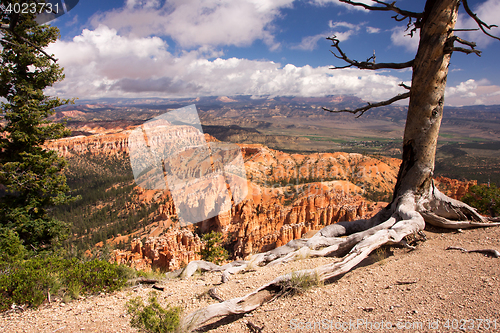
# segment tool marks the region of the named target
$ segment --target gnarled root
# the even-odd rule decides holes
[[[496,219],[483,217],[478,213],[476,209],[460,201],[448,197],[442,193],[433,185],[431,189],[432,191],[431,199],[425,207],[419,211],[425,220],[425,222],[438,227],[450,229],[461,229],[479,227],[487,227],[500,225],[500,223],[496,223]]]
[[[428,194],[417,197],[412,192],[399,197],[371,219],[339,223],[325,227],[310,239],[300,239],[291,241],[285,245],[265,253],[255,255],[250,261],[239,261],[223,266],[219,266],[212,264],[200,266],[200,262],[190,263],[186,268],[184,276],[188,276],[199,268],[223,272],[223,283],[230,274],[234,274],[252,265],[273,265],[306,257],[333,256],[343,256],[340,261],[312,269],[308,269],[279,276],[269,283],[242,297],[232,299],[200,309],[187,315],[181,322],[181,328],[187,331],[193,330],[216,317],[243,314],[254,310],[263,304],[288,293],[293,276],[303,276],[322,282],[338,277],[349,271],[367,257],[372,251],[385,244],[401,244],[405,236],[420,233],[424,228],[426,222],[440,227],[456,228],[486,227],[500,225],[500,223],[487,223],[492,220],[485,218],[478,214],[475,209],[459,201],[449,198],[432,185]]]
[[[200,309],[187,315],[182,321],[181,328],[188,331],[192,330],[213,318],[223,316],[243,314],[254,310],[263,304],[287,293],[287,282],[292,281],[293,274],[313,278],[320,282],[326,281],[344,274],[360,263],[364,259],[374,250],[382,245],[399,243],[407,235],[416,233],[424,228],[425,222],[419,213],[415,211],[414,198],[405,198],[394,213],[385,221],[366,230],[357,232],[345,238],[331,237],[329,244],[324,250],[309,250],[311,255],[330,255],[345,252],[347,245],[352,247],[348,253],[338,262],[318,267],[314,269],[308,269],[293,273],[289,273],[278,277],[269,283],[242,297],[232,299]],[[322,245],[327,239],[319,239],[324,236],[320,233],[316,240],[306,241],[298,251],[292,251],[293,255],[306,250],[308,242],[312,245],[317,244],[317,239],[321,240]],[[280,262],[294,257],[285,255],[275,259]],[[260,262],[264,262],[265,255],[259,258]]]

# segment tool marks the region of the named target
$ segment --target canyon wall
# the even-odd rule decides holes
[[[248,191],[244,201],[232,205],[231,209],[217,216],[190,226],[181,228],[169,190],[148,190],[137,187],[135,200],[127,204],[127,209],[135,211],[154,202],[161,202],[158,208],[147,217],[148,227],[129,235],[121,235],[120,240],[132,240],[129,250],[114,250],[113,261],[145,270],[155,267],[167,270],[175,270],[185,265],[190,261],[200,259],[199,252],[204,245],[198,234],[214,231],[222,232],[228,249],[233,259],[246,258],[255,253],[266,251],[285,244],[293,239],[308,237],[325,226],[341,221],[348,221],[371,216],[386,204],[367,201],[364,197],[368,193],[392,193],[401,160],[380,156],[376,158],[353,153],[318,153],[306,155],[283,153],[258,144],[240,145],[244,159]],[[92,154],[121,156],[123,163],[128,163],[128,137],[130,129],[122,132],[70,137],[51,142],[48,147],[56,150],[66,157],[75,154]],[[436,182],[452,197],[461,197],[470,184],[442,178]],[[217,140],[205,134],[207,141]]]

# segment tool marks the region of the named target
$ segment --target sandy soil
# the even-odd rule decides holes
[[[465,230],[461,233],[442,229],[426,229],[427,241],[419,243],[416,250],[393,247],[384,251],[378,250],[355,269],[336,281],[309,289],[300,294],[277,299],[246,315],[206,325],[202,330],[209,332],[251,332],[248,323],[264,328],[261,332],[332,332],[336,331],[369,332],[405,331],[410,332],[491,332],[500,331],[500,258],[491,258],[479,253],[465,253],[453,250],[444,250],[451,245],[471,250],[486,248],[500,250],[500,227],[486,229]],[[0,315],[0,332],[138,332],[130,326],[125,304],[129,299],[139,296],[146,298],[152,289],[146,285],[131,287],[109,295],[92,296],[65,304],[59,301],[44,305],[39,309]],[[225,299],[244,295],[281,274],[306,268],[310,268],[331,262],[334,258],[320,258],[302,260],[270,268],[262,268],[234,276],[227,284],[220,284],[220,274],[211,273],[196,275],[186,280],[170,279],[161,281],[166,290],[158,293],[160,303],[183,306],[186,313],[216,302],[205,293],[215,286],[219,295]]]

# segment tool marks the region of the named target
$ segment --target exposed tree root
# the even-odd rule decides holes
[[[230,274],[235,274],[251,266],[268,266],[308,257],[334,256],[342,257],[340,261],[322,266],[280,276],[249,294],[205,307],[189,314],[182,319],[181,328],[189,332],[216,317],[243,314],[254,310],[263,304],[268,302],[289,292],[290,287],[289,282],[293,279],[293,274],[323,282],[343,275],[356,266],[374,250],[385,244],[401,244],[405,236],[420,233],[424,228],[426,223],[447,228],[465,228],[494,226],[500,223],[489,223],[487,219],[478,214],[475,209],[459,201],[446,197],[432,185],[429,195],[422,195],[417,199],[413,193],[403,195],[370,219],[339,223],[325,227],[310,239],[293,240],[283,246],[267,252],[255,255],[248,261],[238,261],[222,266],[202,261],[196,261],[189,264],[182,273],[182,277],[190,277],[197,269],[223,272],[222,277],[223,282],[227,281]]]
[[[484,217],[479,214],[476,209],[460,201],[448,197],[442,193],[433,185],[432,188],[432,196],[433,200],[429,203],[428,207],[419,211],[427,223],[438,227],[450,229],[463,229],[467,228],[491,226],[500,225],[500,223],[487,223],[489,222],[493,222],[494,219]]]
[[[499,258],[500,256],[500,252],[494,249],[485,249],[471,250],[467,250],[463,248],[459,247],[450,246],[445,250],[459,250],[465,253],[481,253],[495,258]]]

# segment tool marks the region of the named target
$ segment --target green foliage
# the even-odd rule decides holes
[[[500,189],[494,184],[489,186],[485,185],[477,185],[470,187],[468,193],[461,199],[466,203],[478,209],[480,213],[492,216],[500,216]]]
[[[119,277],[123,277],[124,272],[119,265],[111,264],[107,261],[94,259],[94,260],[86,262],[81,262],[76,259],[73,259],[68,261],[67,267],[61,275],[62,278],[69,287],[73,284],[79,284],[81,292],[91,294],[96,293],[101,291],[110,292],[120,289],[125,285],[126,280]]]
[[[60,138],[69,133],[62,124],[51,123],[47,118],[54,113],[53,109],[71,102],[70,100],[62,100],[44,95],[44,89],[63,79],[62,70],[55,61],[45,54],[41,50],[57,40],[59,33],[57,28],[46,25],[40,26],[35,21],[35,13],[19,14],[13,13],[0,16],[1,24],[11,28],[2,30],[0,57],[0,96],[7,101],[0,104],[0,117],[4,119],[0,129],[0,187],[3,192],[0,196],[0,226],[14,230],[26,246],[41,247],[57,244],[67,235],[67,224],[49,217],[46,208],[70,201],[70,197],[66,195],[69,189],[62,171],[66,165],[65,160],[58,156],[56,152],[44,149],[43,145],[48,140]],[[0,0],[3,6],[19,2],[14,0]]]
[[[0,230],[0,262],[12,263],[16,261],[20,260],[24,258],[27,252],[18,236],[14,231],[4,228]]]
[[[130,323],[132,327],[138,328],[139,330],[150,333],[159,333],[174,332],[178,330],[180,322],[180,315],[182,312],[182,308],[177,306],[177,307],[168,306],[164,308],[159,304],[155,293],[151,293],[149,300],[149,304],[145,305],[141,297],[137,297],[127,302],[127,310],[131,317]]]
[[[130,166],[128,153],[124,153],[113,156],[93,155],[87,152],[86,154],[75,154],[68,158],[69,165],[65,170],[69,185],[75,195],[79,195],[81,199],[68,204],[55,207],[50,213],[53,218],[66,221],[72,221],[71,232],[73,236],[64,243],[66,248],[73,253],[82,253],[91,248],[97,243],[121,234],[129,234],[149,224],[148,216],[164,202],[155,202],[146,205],[142,205],[137,209],[130,209],[130,202],[134,201],[137,194],[134,189],[133,174]],[[120,247],[126,247],[126,244],[121,244]]]
[[[222,237],[222,233],[213,231],[203,235],[202,239],[205,243],[204,247],[199,253],[202,257],[203,260],[209,261],[218,264],[228,259],[229,255],[226,249],[224,249],[221,245],[223,241]]]
[[[33,307],[38,307],[46,299],[48,294],[66,296],[65,299],[77,298],[80,294],[94,294],[100,292],[110,292],[123,287],[132,274],[132,269],[107,262],[98,260],[83,262],[75,258],[71,259],[65,259],[55,256],[37,257],[22,261],[9,263],[5,262],[1,263],[0,280],[0,311],[6,310],[13,304],[26,304]]]

